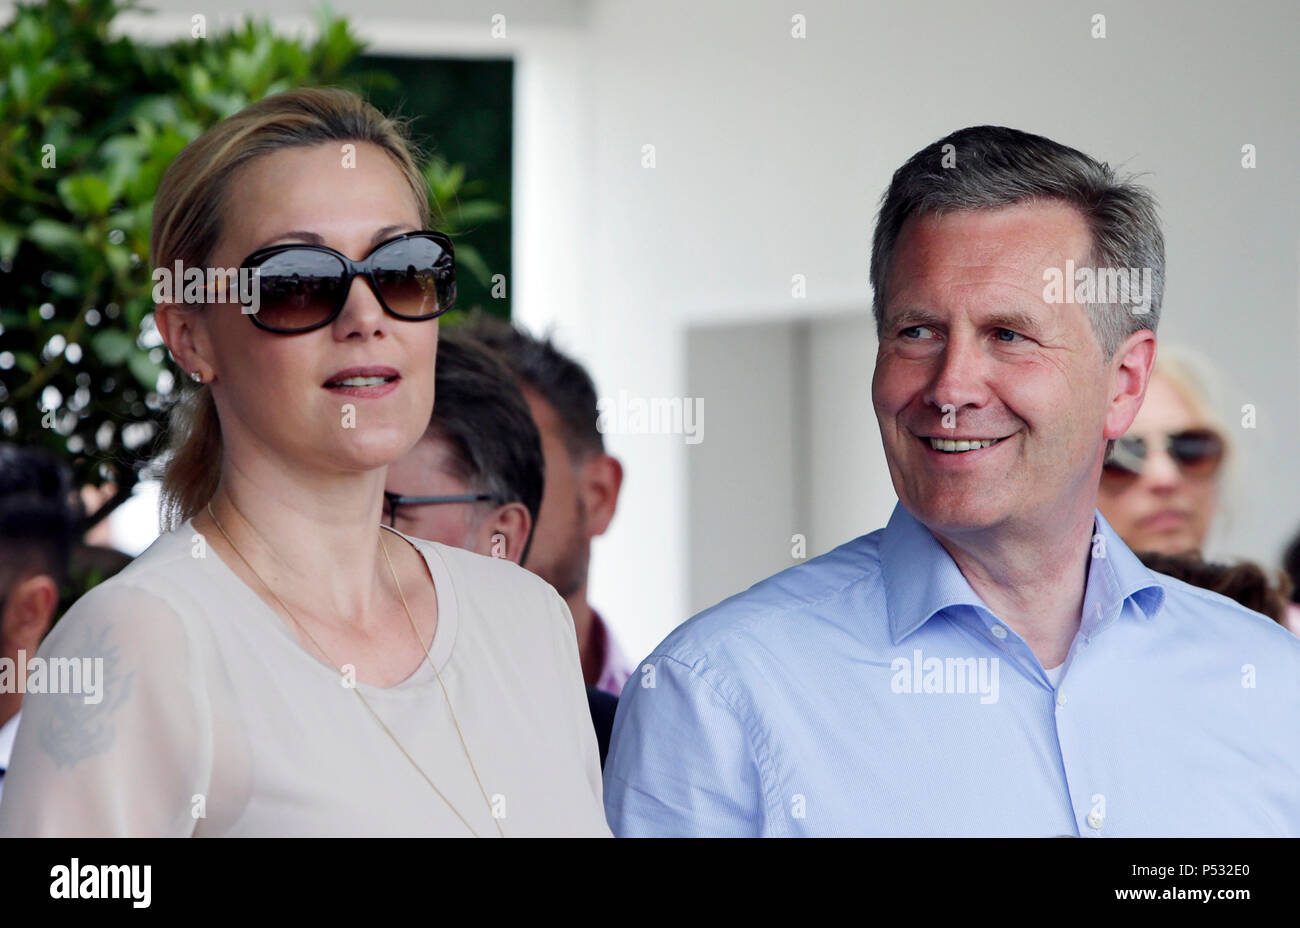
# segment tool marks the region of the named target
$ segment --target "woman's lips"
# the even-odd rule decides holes
[[[333,393],[358,398],[378,398],[393,392],[401,381],[400,376],[392,380],[373,386],[335,386],[327,385],[323,388]]]

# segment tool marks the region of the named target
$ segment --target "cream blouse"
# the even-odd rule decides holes
[[[209,548],[189,521],[159,538],[123,571],[88,592],[62,617],[38,651],[39,658],[91,658],[79,693],[27,693],[0,809],[0,835],[81,836],[470,836],[466,827],[386,734],[339,673],[304,650],[283,621]],[[431,650],[488,799],[475,780],[434,671],[427,660],[407,680],[389,688],[354,684],[396,737],[478,835],[496,836],[495,815],[506,836],[572,835],[607,836],[598,753],[587,704],[572,618],[565,603],[549,585],[515,564],[397,533],[419,548],[434,582],[440,616]],[[94,693],[94,658],[102,658],[99,694]]]

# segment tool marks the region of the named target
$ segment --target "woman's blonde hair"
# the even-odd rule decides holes
[[[1225,463],[1232,459],[1231,435],[1216,407],[1216,402],[1222,391],[1215,369],[1204,357],[1187,347],[1162,345],[1158,349],[1151,377],[1159,377],[1166,381],[1182,399],[1197,420],[1218,434],[1224,443]]]
[[[413,192],[423,229],[431,224],[427,186],[417,164],[418,153],[408,138],[404,122],[386,116],[351,91],[333,88],[303,88],[272,95],[217,123],[182,150],[163,175],[153,208],[151,231],[151,266],[171,268],[178,259],[186,267],[205,267],[222,236],[225,210],[236,174],[257,157],[286,149],[328,143],[372,143],[387,152],[403,173]],[[219,480],[223,445],[220,425],[210,386],[204,384],[185,388],[170,412],[167,458],[161,486],[160,529],[168,532],[199,512],[213,496]]]

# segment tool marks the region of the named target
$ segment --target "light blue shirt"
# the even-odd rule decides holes
[[[623,690],[605,773],[606,816],[616,835],[1167,836],[1300,835],[1300,637],[1224,597],[1147,570],[1098,513],[1079,629],[1055,687],[1027,643],[988,609],[932,534],[899,504],[886,527],[768,579],[683,623],[637,668]]]

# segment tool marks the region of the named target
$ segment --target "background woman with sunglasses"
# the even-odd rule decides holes
[[[1224,469],[1231,453],[1226,431],[1214,412],[1205,362],[1179,349],[1163,347],[1158,354],[1143,405],[1128,432],[1114,446],[1103,470],[1097,507],[1129,547],[1152,569],[1219,592],[1269,616],[1300,635],[1300,611],[1286,606],[1286,589],[1276,589],[1264,569],[1252,563],[1219,564],[1202,561],[1212,521],[1219,509]]]
[[[419,440],[431,416],[438,318],[455,294],[453,246],[430,226],[427,192],[400,129],[360,99],[344,91],[300,90],[267,98],[219,124],[182,151],[160,184],[153,217],[153,265],[254,271],[255,300],[235,287],[205,291],[203,305],[158,305],[155,319],[171,353],[200,385],[177,409],[164,486],[163,535],[129,567],[78,601],[46,640],[39,657],[89,659],[81,692],[29,693],[0,810],[0,833],[11,835],[609,835],[602,810],[600,770],[569,612],[552,588],[515,565],[409,537],[380,524],[386,468]]]
[[[1129,431],[1114,446],[1103,471],[1097,507],[1131,550],[1179,555],[1203,551],[1219,501],[1221,471],[1228,454],[1225,431],[1217,422],[1210,398],[1192,360],[1163,346],[1157,358],[1144,402]]]

